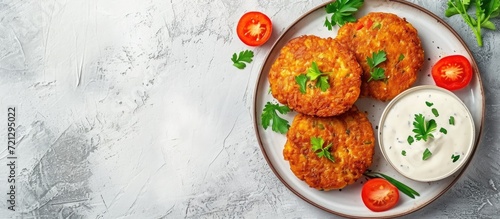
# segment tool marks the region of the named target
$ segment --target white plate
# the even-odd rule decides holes
[[[467,161],[465,166],[454,175],[439,181],[428,183],[417,182],[406,178],[398,173],[384,159],[378,146],[375,147],[375,153],[371,170],[381,172],[393,177],[418,191],[422,195],[413,200],[401,193],[399,204],[395,207],[385,212],[373,212],[366,208],[362,202],[360,193],[362,184],[367,179],[363,177],[355,183],[339,191],[323,192],[310,188],[307,184],[300,180],[291,172],[288,162],[284,160],[282,153],[283,147],[286,141],[286,136],[274,132],[269,128],[265,131],[260,124],[260,117],[266,102],[278,103],[269,92],[268,71],[284,45],[292,38],[307,34],[311,34],[323,37],[336,37],[338,26],[332,32],[322,25],[327,15],[324,9],[325,3],[312,10],[301,17],[284,32],[273,46],[264,63],[255,90],[253,112],[256,134],[264,156],[277,177],[296,195],[315,206],[332,213],[347,217],[371,217],[375,218],[400,216],[408,214],[424,207],[446,192],[457,180],[470,162],[472,155]],[[430,71],[431,67],[439,58],[453,54],[461,54],[468,58],[473,66],[475,74],[469,86],[454,93],[465,103],[474,118],[476,131],[476,139],[473,154],[477,146],[482,130],[484,115],[484,104],[483,88],[476,62],[473,58],[470,51],[456,32],[441,19],[425,9],[411,3],[403,1],[370,0],[365,2],[363,7],[356,14],[357,18],[374,11],[394,13],[410,22],[418,31],[425,53],[425,62],[420,76],[415,85],[434,84]],[[366,98],[361,98],[355,103],[360,110],[368,112],[369,118],[376,134],[381,114],[388,102],[381,102]],[[284,117],[291,123],[296,113],[290,113]]]

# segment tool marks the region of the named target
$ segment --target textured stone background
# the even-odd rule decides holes
[[[234,31],[238,19],[245,11],[258,10],[270,16],[274,24],[273,40],[299,16],[325,1],[266,1],[200,0],[196,1],[74,0],[21,1],[3,0],[0,4],[0,109],[5,113],[8,106],[17,106],[17,142],[16,213],[9,211],[5,201],[0,201],[0,218],[24,217],[29,218],[237,218],[333,218],[337,217],[312,206],[291,193],[270,170],[262,155],[255,137],[251,112],[253,92],[261,64],[272,43],[256,48],[254,62],[242,71],[235,69],[228,60],[234,52],[249,48],[239,41]],[[500,214],[500,193],[497,188],[500,183],[500,76],[500,31],[484,31],[484,47],[478,48],[472,33],[460,17],[444,18],[445,1],[411,0],[443,18],[459,33],[469,46],[479,64],[486,97],[486,118],[481,143],[470,166],[460,180],[444,195],[423,209],[407,217],[412,218],[498,218]],[[7,193],[7,152],[5,143],[0,152],[0,194]],[[6,131],[1,131],[0,139],[6,143]],[[493,22],[500,28],[500,18]]]

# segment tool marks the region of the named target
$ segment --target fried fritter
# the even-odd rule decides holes
[[[348,110],[358,98],[360,93],[361,78],[362,70],[353,53],[344,46],[332,38],[322,38],[310,35],[308,36],[303,36],[290,40],[281,50],[279,56],[272,66],[270,70],[268,78],[271,86],[272,95],[281,103],[286,105],[293,110],[304,114],[324,117],[338,115]],[[328,76],[328,83],[331,87],[324,91],[315,86],[318,79],[308,81],[306,87],[306,93],[301,93],[296,77],[306,73],[314,61],[321,72]]]
[[[375,140],[372,126],[365,114],[353,106],[350,110],[338,116],[321,118],[299,114],[295,117],[287,134],[287,140],[283,152],[285,160],[289,161],[290,167],[293,173],[300,179],[304,181],[311,187],[320,190],[326,190],[339,189],[355,182],[366,170],[371,165],[374,151]],[[332,145],[329,151],[333,156],[334,163],[325,157],[319,157],[312,148],[311,137],[320,138],[324,140],[323,148],[330,144]]]
[[[389,13],[373,12],[361,18],[357,22],[346,24],[339,29],[336,39],[340,42],[348,46],[355,54],[358,61],[361,65],[363,69],[361,92],[361,96],[370,96],[376,99],[384,101],[391,100],[400,93],[410,87],[416,80],[420,69],[424,61],[424,53],[417,30],[408,22],[405,19]],[[370,75],[370,68],[367,62],[367,57],[372,57],[372,54],[381,50],[385,51],[387,55],[386,61],[377,66],[385,70],[386,80],[372,80],[368,82]]]

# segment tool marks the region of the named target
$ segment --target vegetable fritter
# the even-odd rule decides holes
[[[358,98],[360,93],[361,78],[362,70],[353,53],[343,45],[331,38],[322,38],[310,35],[306,35],[290,40],[281,50],[279,56],[273,64],[270,70],[268,78],[271,86],[272,95],[281,103],[286,105],[291,109],[297,112],[309,115],[324,117],[338,115],[348,110]],[[321,73],[321,76],[314,80],[306,78],[307,70],[316,67],[316,71]],[[302,82],[306,84],[301,91],[300,82],[302,76]]]
[[[375,141],[373,128],[365,113],[358,111],[357,107],[353,106],[350,110],[338,116],[321,118],[299,114],[295,117],[291,126],[287,134],[287,140],[283,152],[285,160],[289,161],[290,167],[293,173],[300,179],[304,181],[311,187],[320,190],[326,190],[339,189],[353,183],[362,176],[362,175],[371,164],[373,156]],[[327,152],[332,154],[333,162],[325,156],[318,156],[317,151],[313,149],[313,144],[310,139],[320,139],[324,142],[324,148],[329,147]]]
[[[424,61],[424,53],[417,30],[410,23],[394,14],[377,12],[372,12],[353,23],[348,23],[340,28],[336,39],[352,50],[363,69],[361,92],[361,96],[370,96],[376,99],[384,101],[391,100],[400,93],[410,87],[416,80]],[[367,62],[367,57],[372,57],[372,54],[383,50],[387,56],[387,60],[376,66],[385,70],[385,78],[380,80],[371,80],[370,67]]]

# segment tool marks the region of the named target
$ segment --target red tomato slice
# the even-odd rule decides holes
[[[469,84],[472,78],[473,71],[470,63],[467,58],[461,55],[450,55],[452,56],[447,56],[439,60],[432,68],[432,75],[435,82],[437,86],[442,87],[449,90],[457,90],[463,88]]]
[[[260,12],[252,11],[244,14],[240,19],[237,26],[237,34],[241,41],[246,44],[250,46],[258,46],[263,44],[270,38],[272,31],[272,23],[270,19],[264,14]]]
[[[365,205],[371,210],[377,212],[384,211],[390,209],[396,205],[399,199],[399,192],[397,188],[386,180],[379,178],[375,178],[367,181],[364,185],[361,193],[362,199]]]

